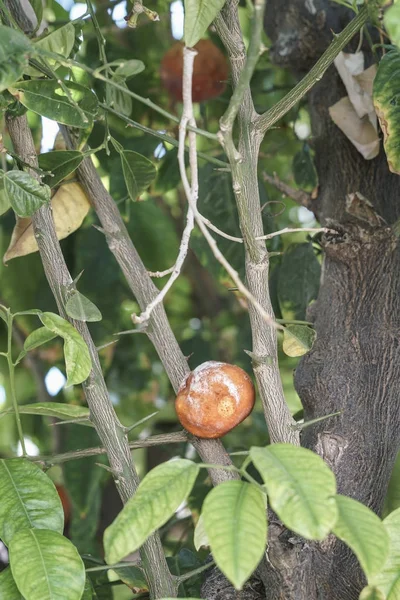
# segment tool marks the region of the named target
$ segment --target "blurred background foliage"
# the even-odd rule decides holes
[[[79,230],[60,243],[73,277],[84,271],[78,286],[102,311],[103,320],[89,325],[98,347],[117,340],[99,352],[113,404],[123,424],[130,425],[156,411],[156,415],[130,434],[131,439],[180,430],[174,410],[174,394],[156,352],[144,334],[113,336],[118,332],[132,328],[131,313],[140,311],[102,235],[94,226],[97,218],[91,211]],[[186,204],[180,181],[175,148],[131,126],[114,114],[104,112],[90,134],[89,143],[94,148],[104,141],[106,122],[113,136],[125,147],[151,159],[158,167],[158,177],[138,203],[129,202],[118,155],[112,148],[109,156],[104,149],[94,159],[104,181],[121,210],[133,240],[147,268],[153,272],[167,269],[174,263],[185,221]],[[208,359],[234,363],[251,373],[250,359],[243,350],[251,350],[251,335],[246,303],[232,288],[232,284],[213,257],[201,234],[196,228],[182,275],[166,297],[165,305],[173,330],[192,369]],[[107,60],[139,58],[145,65],[145,71],[127,81],[128,88],[178,116],[182,106],[169,97],[160,80],[160,65],[163,55],[182,34],[182,3],[163,0],[148,6],[159,13],[160,22],[151,22],[142,15],[136,29],[128,29],[123,18],[129,8],[125,2],[95,1],[96,16],[106,41]],[[266,234],[284,227],[316,226],[313,215],[263,181],[263,173],[274,174],[290,185],[311,191],[317,184],[313,168],[308,115],[302,102],[269,131],[262,145],[259,166],[260,193]],[[88,562],[101,560],[101,534],[120,509],[119,500],[106,470],[99,468],[97,456],[52,468],[49,473],[61,487],[68,513],[67,532],[81,552],[92,555]],[[295,307],[296,319],[306,319],[306,307],[318,292],[320,259],[317,244],[312,244],[306,232],[277,237],[267,242],[272,255],[270,289],[276,316],[281,318],[291,302]],[[17,398],[20,404],[49,400],[79,404],[84,402],[80,388],[63,389],[64,366],[61,342],[57,339],[31,353],[16,371]],[[0,301],[14,312],[32,308],[57,311],[37,253],[0,265]],[[210,483],[203,470],[187,505],[162,529],[162,538],[175,573],[196,567],[206,554],[193,552],[193,526]],[[46,418],[22,415],[22,423],[30,452],[46,455],[100,444],[94,429],[70,424],[56,425]],[[218,227],[232,235],[241,235],[229,174],[200,159],[200,211]],[[72,19],[77,19],[79,49],[76,59],[94,68],[100,65],[98,44],[90,19],[79,20],[87,5],[68,1],[44,0],[49,32]],[[274,105],[295,83],[291,75],[271,64],[266,51],[260,60],[251,84],[256,108],[261,113]],[[222,440],[229,453],[246,449],[252,445],[264,445],[269,439],[259,399],[251,416]],[[140,474],[176,454],[196,459],[192,447],[183,444],[133,451]],[[135,99],[124,106],[132,120],[177,138],[177,126]],[[215,133],[232,91],[229,80],[225,92],[218,98],[196,105],[197,125]],[[301,405],[293,387],[292,376],[298,360],[283,355],[280,339],[280,365],[285,394],[292,413],[301,417]],[[56,132],[55,124],[32,113],[27,113],[39,152],[52,149]],[[20,452],[14,416],[0,418],[0,456],[12,456]],[[104,575],[96,577],[98,598],[131,598],[132,589],[110,584]],[[243,246],[220,238],[217,244],[243,277]],[[38,324],[36,317],[21,317],[16,320],[15,349]],[[15,221],[11,210],[0,219],[0,247],[4,256]],[[6,361],[0,362],[0,411],[10,405]],[[93,86],[102,102],[106,99],[105,85],[74,68],[74,79]],[[225,159],[218,143],[200,136],[197,147],[209,156]],[[244,33],[248,34],[249,13],[244,1],[239,9]],[[194,579],[181,594],[197,596]],[[0,322],[0,347],[6,349],[5,329]],[[2,130],[5,147],[11,147],[3,121]],[[3,167],[12,167],[12,161],[3,155]],[[217,46],[222,46],[211,30],[209,35]],[[166,279],[155,279],[161,288]]]

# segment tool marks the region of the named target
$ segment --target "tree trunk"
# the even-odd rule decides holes
[[[383,150],[375,160],[365,161],[330,118],[328,108],[347,93],[333,65],[311,91],[309,101],[313,138],[319,182],[319,194],[312,207],[319,221],[336,229],[339,235],[326,236],[322,243],[325,254],[322,282],[318,299],[311,312],[318,336],[312,350],[300,362],[295,375],[295,385],[303,403],[306,421],[340,410],[342,414],[303,430],[301,444],[317,452],[325,459],[336,475],[339,493],[353,497],[377,512],[381,511],[390,475],[400,443],[400,355],[399,351],[400,255],[398,240],[389,226],[399,218],[400,177],[389,172]],[[320,544],[308,543],[277,530],[279,537],[270,532],[269,558],[275,570],[273,579],[266,573],[266,598],[292,600],[357,600],[365,581],[354,555],[332,535]],[[266,29],[273,42],[271,53],[274,61],[301,74],[310,68],[326,48],[332,35],[342,30],[352,16],[348,10],[323,0],[268,0],[266,15]],[[358,193],[370,200],[376,212],[371,214],[348,205],[346,195]],[[363,45],[366,66],[372,62],[368,44]],[[354,52],[359,41],[357,35],[348,51]]]

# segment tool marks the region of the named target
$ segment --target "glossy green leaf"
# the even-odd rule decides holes
[[[29,54],[32,48],[28,38],[20,32],[14,29],[0,25],[0,92],[10,87],[21,77],[28,62]]]
[[[388,516],[383,522],[383,524],[389,537],[389,553],[386,561],[381,571],[369,580],[369,583],[373,585],[381,591],[386,600],[400,600],[400,509],[397,509]]]
[[[400,47],[400,3],[396,2],[385,11],[384,16],[384,22],[385,28],[388,33],[392,43]]]
[[[334,497],[336,490],[336,484],[334,475],[321,457],[307,449],[286,444],[274,444],[267,447],[252,447],[250,451],[251,458],[262,477],[268,494],[271,507],[288,528],[307,539],[321,540],[330,532],[337,518],[337,507]]]
[[[359,597],[359,600],[386,600],[385,596],[382,593],[379,589],[373,586],[367,586],[367,587],[363,589]]]
[[[19,405],[19,414],[26,414],[51,417],[63,420],[82,419],[88,419],[90,412],[87,407],[54,402],[36,402],[38,403]],[[7,414],[11,414],[15,411],[11,408],[10,408],[0,412],[0,418]],[[82,425],[91,425],[91,423],[83,422]]]
[[[131,200],[135,201],[139,199],[140,195],[146,190],[155,178],[157,173],[155,165],[147,158],[133,151],[127,150],[122,150],[120,153],[122,167],[127,190]]]
[[[314,253],[313,248],[311,243],[292,244],[286,251],[279,269],[278,292],[278,299],[282,317],[287,320],[305,320],[306,316],[306,310],[311,301],[317,297],[319,289],[320,277],[320,265]]]
[[[68,58],[71,53],[75,43],[75,29],[73,23],[67,23],[44,37],[34,42],[33,46],[36,51],[41,50],[61,55],[61,57]],[[31,76],[39,76],[42,74],[38,70],[30,66],[25,71],[25,73]],[[57,68],[59,65],[56,60],[45,56],[45,58],[52,68]]]
[[[312,156],[308,144],[304,144],[302,150],[295,155],[293,159],[293,173],[297,185],[303,189],[309,191],[313,190],[318,184],[318,179],[316,170]]]
[[[66,177],[75,171],[82,161],[84,157],[82,153],[76,150],[63,150],[59,151],[52,151],[38,155],[39,167],[45,171],[49,171],[53,174],[44,178],[45,183],[51,187],[55,187],[61,181]]]
[[[4,174],[3,178],[4,186],[4,190],[8,198],[9,202],[16,214],[20,217],[30,217],[43,205],[50,201],[50,188],[46,185],[40,184],[36,179],[26,172],[16,170],[12,170]]]
[[[199,466],[185,458],[164,463],[151,470],[142,481],[134,497],[129,500],[115,520],[106,530],[104,536],[104,544],[106,560],[109,564],[115,563],[140,547],[152,533],[164,524],[173,514],[190,493],[198,473]]]
[[[390,171],[394,173],[400,174],[400,113],[399,109],[400,103],[400,50],[396,49],[389,52],[383,56],[379,64],[377,73],[374,80],[373,89],[373,99],[375,108],[384,137],[384,146]]]
[[[0,574],[0,598],[7,600],[24,600],[17,587],[13,577],[11,571],[10,567],[6,567]]]
[[[93,598],[93,587],[90,578],[86,575],[84,591],[81,600],[92,600]]]
[[[24,343],[24,350],[28,351],[32,350],[50,341],[58,335],[56,334],[45,327],[40,327],[27,336]]]
[[[187,47],[192,47],[203,37],[206,32],[208,27],[217,16],[225,4],[225,0],[184,0],[185,13],[184,30],[184,40]]]
[[[76,385],[86,380],[90,373],[92,365],[88,347],[79,333],[70,323],[58,315],[48,312],[40,313],[39,317],[43,324],[47,328],[64,339],[64,353],[66,366],[67,378],[66,386]]]
[[[76,290],[68,300],[65,307],[67,313],[70,317],[80,321],[84,321],[93,322],[102,320],[102,315],[96,305],[85,296]]]
[[[98,101],[96,95],[89,89],[71,81],[64,82],[72,98],[83,112],[81,114],[75,105],[69,99],[65,92],[55,80],[31,80],[19,83],[16,87],[20,91],[19,100],[24,106],[40,115],[63,124],[79,128],[86,128],[91,126],[98,111]]]
[[[254,571],[261,560],[265,550],[267,537],[266,498],[258,486],[241,481],[228,481],[219,485],[210,491],[203,504],[202,514],[213,557],[217,565],[237,590],[242,589],[243,585]]]
[[[285,354],[291,357],[298,357],[307,353],[311,348],[314,342],[317,333],[310,327],[302,325],[289,325],[284,328],[283,347]]]
[[[24,529],[14,536],[9,547],[9,554],[12,573],[19,590],[27,600],[81,600],[85,584],[85,569],[82,560],[73,544],[59,533],[50,530]]]
[[[335,535],[350,547],[357,557],[364,572],[368,580],[380,572],[385,563],[389,549],[389,537],[381,520],[368,508],[359,502],[351,498],[337,494],[336,499],[338,510],[338,516],[337,521],[332,530]]]
[[[64,515],[60,499],[53,483],[49,478],[38,466],[27,460],[18,458],[19,459],[0,459],[0,487],[1,491],[0,514],[0,537],[7,546],[19,531],[26,528],[49,529],[62,533],[64,524]]]

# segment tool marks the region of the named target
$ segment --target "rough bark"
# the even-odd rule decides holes
[[[306,421],[341,409],[341,416],[323,421],[305,430],[300,443],[320,453],[335,472],[339,492],[359,500],[377,512],[381,510],[394,460],[400,445],[400,414],[398,400],[400,389],[399,330],[398,312],[400,307],[400,254],[398,241],[389,226],[399,218],[400,178],[389,172],[383,150],[375,160],[365,161],[329,118],[328,107],[347,94],[335,69],[331,67],[310,93],[309,102],[316,162],[320,185],[318,197],[313,204],[313,209],[321,224],[333,224],[340,234],[323,240],[325,255],[322,281],[318,300],[312,312],[317,334],[312,351],[301,360],[295,375],[295,385],[304,405]],[[313,544],[281,535],[270,536],[269,557],[275,569],[273,578],[270,572],[266,579],[267,598],[309,600],[356,600],[365,582],[356,559],[349,550],[332,536],[320,544]],[[283,2],[268,0],[266,26],[273,45],[271,52],[275,62],[301,73],[308,70],[328,45],[332,31],[339,32],[351,17],[348,10],[323,0],[287,0]],[[360,192],[372,203],[377,214],[369,218],[346,207],[346,194]],[[373,61],[365,44],[366,65]],[[348,51],[355,51],[359,39],[355,39]]]

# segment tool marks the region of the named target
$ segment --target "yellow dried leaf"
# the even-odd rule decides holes
[[[81,225],[90,208],[90,203],[81,185],[72,181],[61,186],[52,198],[51,203],[57,236],[59,240],[63,239],[78,229]],[[14,258],[23,256],[38,251],[38,247],[34,234],[31,218],[18,218],[12,234],[10,244],[3,258],[4,263]]]

